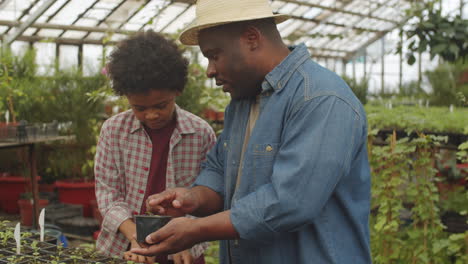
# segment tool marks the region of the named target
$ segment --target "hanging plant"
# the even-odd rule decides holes
[[[448,15],[443,15],[441,9],[435,8],[435,4],[439,1],[432,1],[419,5],[408,11],[408,15],[417,17],[417,22],[411,25],[413,29],[406,31],[406,35],[409,41],[408,49],[409,53],[407,54],[408,64],[412,65],[416,60],[414,54],[429,51],[432,60],[436,55],[449,62],[454,62],[460,59],[465,60],[468,56],[468,20],[464,19],[459,15],[452,17]]]

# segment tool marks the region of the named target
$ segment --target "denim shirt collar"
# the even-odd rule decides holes
[[[294,71],[308,58],[310,58],[310,54],[305,44],[303,43],[296,46],[290,46],[291,53],[278,65],[269,73],[265,76],[265,80],[262,84],[262,93],[272,89],[275,91],[280,91],[285,85],[288,81]]]

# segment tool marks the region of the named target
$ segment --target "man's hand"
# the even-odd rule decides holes
[[[194,261],[194,259],[190,251],[191,250],[185,250],[178,253],[172,255],[174,264],[192,264]]]
[[[161,193],[149,196],[146,202],[146,206],[147,210],[155,214],[164,215],[169,215],[174,217],[178,217],[186,215],[191,213],[197,209],[199,205],[199,200],[195,193],[189,189],[185,188],[172,188],[168,189]]]
[[[147,248],[133,248],[130,252],[137,254],[148,256],[153,256],[169,254],[173,254],[190,248],[194,245],[202,241],[201,235],[196,223],[198,219],[194,219],[183,217],[179,217],[173,219],[166,225],[157,231],[148,235],[145,242],[150,246]]]
[[[149,257],[141,255],[136,254],[129,251],[128,251],[124,253],[124,259],[127,260],[133,261],[137,263],[142,263],[151,264],[155,263],[155,257]],[[130,248],[132,249],[135,248],[141,248],[141,247],[135,239],[132,239]]]

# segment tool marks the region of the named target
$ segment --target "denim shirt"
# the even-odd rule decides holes
[[[240,236],[239,240],[221,242],[221,263],[261,264],[308,263],[341,263],[360,264],[371,263],[370,253],[368,220],[370,209],[370,170],[366,150],[367,130],[366,117],[362,105],[342,79],[332,72],[320,66],[311,59],[305,44],[293,48],[291,53],[265,77],[260,98],[260,113],[245,150],[240,185],[235,188],[244,136],[252,99],[232,100],[226,109],[224,129],[217,143],[208,155],[204,168],[194,184],[210,187],[223,197],[225,210],[231,210],[231,221]]]

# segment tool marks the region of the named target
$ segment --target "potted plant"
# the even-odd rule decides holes
[[[33,222],[33,202],[32,198],[27,198],[25,199],[19,199],[17,202],[19,208],[21,219],[21,225],[26,226],[32,226]],[[50,202],[46,199],[39,199],[39,204],[38,209],[39,211],[46,207],[49,203]]]
[[[171,216],[167,216],[147,214],[148,215],[137,215],[135,216],[135,220],[137,232],[137,241],[141,243],[145,242],[145,238],[150,234],[156,231],[161,228],[169,222],[172,218]]]

